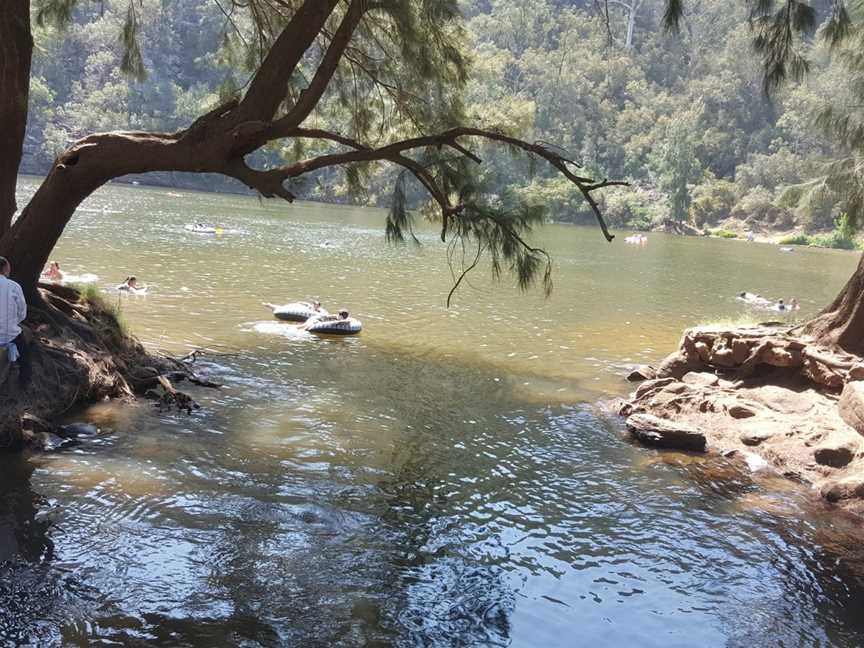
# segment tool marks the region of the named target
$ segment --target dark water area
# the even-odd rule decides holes
[[[592,231],[555,227],[546,235],[556,254],[559,288],[550,300],[486,286],[482,278],[453,310],[441,308],[450,275],[432,249],[415,254],[383,246],[377,213],[309,206],[285,216],[246,198],[185,195],[183,199],[153,190],[110,188],[73,225],[57,255],[72,272],[93,272],[106,290],[128,266],[152,286],[146,297],[122,302],[123,318],[149,346],[178,352],[204,346],[201,373],[226,384],[221,391],[194,388],[202,409],[192,415],[156,412],[149,404],[100,403],[73,414],[101,431],[57,452],[33,457],[0,456],[0,646],[518,646],[523,647],[864,646],[864,533],[855,523],[821,509],[806,488],[717,458],[648,451],[630,443],[605,403],[628,390],[620,376],[629,363],[660,356],[696,318],[754,318],[733,301],[737,286],[798,296],[808,308],[828,300],[855,266],[856,256],[810,253],[789,260],[768,246],[652,237],[647,248],[597,247]],[[275,294],[348,302],[367,327],[357,339],[323,340],[293,333],[268,319],[259,302]],[[182,223],[216,220],[234,233],[217,240],[182,233]],[[135,241],[110,235],[121,215],[141,234]],[[158,212],[163,229],[149,225]]]

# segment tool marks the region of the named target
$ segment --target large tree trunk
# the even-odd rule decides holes
[[[831,347],[838,347],[846,351],[864,356],[864,254],[855,272],[832,304],[816,317],[802,326],[798,331],[813,338],[817,341]]]
[[[22,156],[28,110],[29,86],[33,44],[30,28],[30,0],[3,0],[0,16],[0,237],[9,229],[13,215],[16,210],[15,193],[20,162]]]

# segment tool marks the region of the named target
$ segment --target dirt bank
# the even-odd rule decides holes
[[[0,388],[0,450],[16,450],[28,444],[38,444],[46,431],[43,423],[61,415],[77,404],[109,398],[128,398],[159,385],[159,376],[178,369],[176,361],[150,354],[132,337],[125,333],[114,312],[96,295],[84,295],[74,288],[48,285],[39,285],[43,304],[31,305],[26,324],[34,334],[33,353],[33,382],[27,389],[18,387],[17,370],[13,369]]]
[[[634,393],[618,407],[632,435],[647,445],[737,456],[756,469],[767,469],[810,486],[827,504],[864,516],[864,364],[860,358],[822,348],[780,326],[764,325],[750,328],[702,327],[686,331],[678,350],[666,359],[657,370],[642,368],[631,375],[631,380],[641,381]]]

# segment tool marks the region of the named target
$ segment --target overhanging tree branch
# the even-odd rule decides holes
[[[482,161],[458,142],[459,138],[478,138],[506,144],[545,160],[579,189],[595,216],[606,240],[610,242],[615,238],[609,231],[598,204],[591,193],[605,187],[627,185],[625,182],[604,180],[599,182],[575,173],[569,168],[576,163],[542,143],[531,143],[500,132],[469,127],[457,127],[438,134],[407,139],[377,148],[373,148],[341,135],[318,129],[303,129],[283,130],[284,124],[264,128],[269,137],[300,137],[330,140],[353,148],[349,151],[322,155],[269,171],[272,175],[268,179],[281,175],[284,181],[324,168],[362,162],[389,161],[411,169],[417,175],[423,167],[402,154],[427,147],[449,146],[478,164]],[[452,205],[438,186],[432,191],[424,179],[418,178],[430,192],[448,217],[462,210],[461,205]]]

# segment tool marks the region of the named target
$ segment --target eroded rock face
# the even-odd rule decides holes
[[[864,359],[837,350],[816,346],[781,327],[766,324],[750,328],[702,327],[685,332],[678,351],[666,358],[658,368],[656,379],[644,381],[620,411],[632,436],[647,445],[662,448],[703,451],[708,447],[719,453],[744,457],[752,471],[769,467],[781,475],[810,486],[828,500],[848,511],[864,516],[864,410]]]
[[[698,430],[692,427],[676,423],[648,414],[638,414],[630,415],[626,421],[627,427],[635,438],[641,442],[655,447],[704,452],[706,448],[707,442],[705,435]]]
[[[807,392],[796,392],[773,385],[767,385],[747,390],[748,398],[761,404],[776,412],[786,414],[804,414],[810,411],[814,405],[814,395]]]
[[[864,436],[864,381],[858,380],[847,382],[844,388],[838,405],[839,413],[844,422],[845,422],[860,434]]]
[[[814,458],[818,464],[836,468],[842,468],[849,464],[855,458],[854,450],[847,445],[841,445],[837,446],[822,446],[814,450]]]
[[[738,419],[750,418],[756,416],[756,411],[752,407],[742,404],[734,404],[729,406],[727,410],[728,414],[733,418]]]
[[[821,487],[820,493],[824,498],[830,502],[838,502],[842,500],[847,500],[855,498],[864,498],[864,480],[860,477],[851,477],[834,481],[828,482]]]

